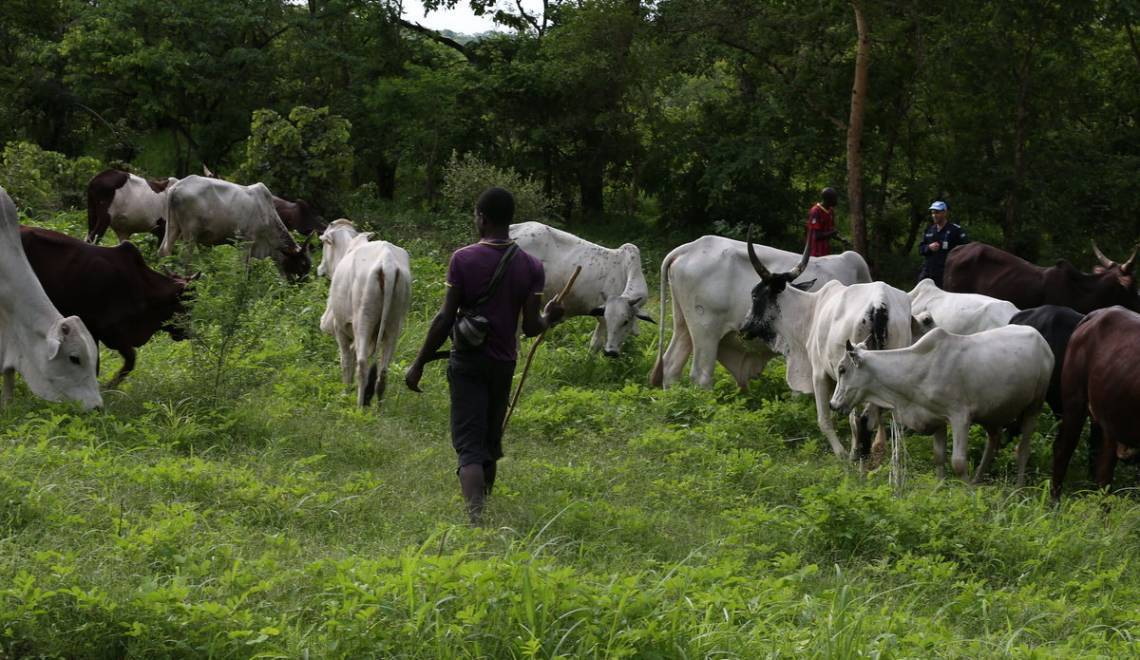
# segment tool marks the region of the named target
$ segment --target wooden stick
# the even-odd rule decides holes
[[[534,356],[538,347],[545,340],[546,330],[544,330],[536,339],[530,348],[526,362],[517,387],[511,401],[502,426],[504,432],[517,405]],[[581,271],[581,267],[579,264],[575,269],[572,275],[563,288],[552,300],[560,302],[570,292]]]

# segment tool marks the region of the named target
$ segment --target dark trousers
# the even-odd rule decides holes
[[[458,458],[458,467],[473,464],[489,465],[502,458],[502,425],[508,407],[515,362],[491,359],[479,351],[467,352],[451,352],[447,372],[450,396],[450,421],[452,442]]]

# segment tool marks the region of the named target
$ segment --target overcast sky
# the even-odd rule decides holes
[[[464,0],[460,0],[454,9],[448,10],[444,9],[433,11],[425,17],[423,12],[422,3],[418,0],[405,0],[403,4],[406,19],[436,30],[448,29],[458,33],[469,34],[476,34],[494,29],[504,29],[494,24],[488,15],[477,17],[473,15],[468,5]],[[541,12],[542,0],[523,0],[523,6],[530,12]],[[515,8],[513,0],[499,3],[502,8]]]

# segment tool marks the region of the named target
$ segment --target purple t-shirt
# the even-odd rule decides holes
[[[455,288],[460,294],[460,308],[484,315],[489,320],[490,328],[485,345],[485,355],[497,360],[512,361],[517,360],[519,318],[527,296],[542,294],[545,283],[544,269],[541,262],[521,249],[512,257],[493,296],[477,310],[472,310],[472,305],[485,291],[504,252],[509,244],[492,244],[479,242],[456,250],[451,256],[446,279],[447,285]]]

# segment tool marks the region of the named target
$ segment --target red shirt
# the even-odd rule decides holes
[[[808,238],[810,242],[810,256],[826,256],[831,254],[830,245],[830,234],[835,230],[834,217],[834,211],[826,209],[817,203],[812,208],[809,212],[807,224]]]

